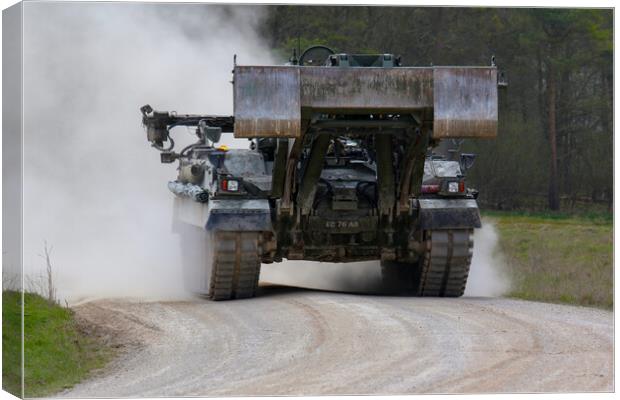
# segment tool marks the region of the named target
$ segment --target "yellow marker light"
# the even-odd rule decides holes
[[[229,150],[229,147],[226,145],[222,145],[216,148],[218,149],[216,150],[227,151]]]

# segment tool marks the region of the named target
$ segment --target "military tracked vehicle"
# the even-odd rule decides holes
[[[215,301],[255,296],[261,263],[280,262],[284,259],[338,262],[380,260],[383,281],[391,290],[423,296],[458,297],[464,293],[473,251],[473,229],[481,226],[476,191],[467,184],[466,173],[473,163],[474,155],[446,149],[461,139],[495,137],[497,133],[498,70],[496,66],[466,67],[403,67],[400,58],[390,54],[367,55],[337,54],[324,46],[315,46],[284,66],[233,66],[234,116],[188,115],[153,110],[148,104],[141,108],[149,142],[161,152],[161,163],[178,163],[178,178],[167,185],[175,197],[175,218],[203,231],[205,240],[198,243],[203,260],[193,280],[196,289]],[[178,126],[194,127],[198,141],[175,153],[171,130]],[[235,138],[249,138],[249,149],[231,149],[217,145],[223,133],[233,133]]]

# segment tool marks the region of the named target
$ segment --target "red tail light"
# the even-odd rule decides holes
[[[225,179],[221,181],[221,189],[225,191],[229,190],[228,189],[228,181]]]
[[[465,186],[464,181],[460,181],[459,186],[459,192],[461,192],[461,193],[465,191]]]
[[[438,193],[440,190],[440,186],[438,185],[422,185],[421,188],[421,192],[424,193]]]

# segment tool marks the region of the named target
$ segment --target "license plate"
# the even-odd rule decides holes
[[[325,228],[330,229],[356,229],[360,227],[360,225],[359,221],[351,220],[340,220],[332,221],[334,220],[330,221],[325,221]]]

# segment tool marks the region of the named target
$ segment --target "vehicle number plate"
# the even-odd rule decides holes
[[[326,221],[324,226],[328,229],[344,229],[359,228],[359,221],[349,220],[340,220],[336,221]]]

